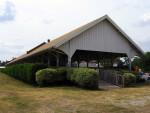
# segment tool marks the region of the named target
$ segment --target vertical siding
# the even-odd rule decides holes
[[[111,52],[120,53],[126,53],[129,57],[133,57],[133,56],[137,55],[137,51],[136,53],[129,44],[125,37],[119,32],[118,32],[116,28],[115,28],[106,20],[104,20],[91,28],[85,31],[59,47],[59,49],[60,49],[70,56],[72,56],[76,49],[86,50],[97,51]]]

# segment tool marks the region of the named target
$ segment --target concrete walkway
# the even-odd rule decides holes
[[[116,89],[120,88],[120,87],[110,83],[106,82],[102,80],[99,80],[99,89],[103,90]]]

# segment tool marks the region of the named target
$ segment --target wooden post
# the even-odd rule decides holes
[[[98,68],[101,66],[99,66],[100,60],[100,56],[98,54],[97,58]]]
[[[41,62],[44,63],[43,59],[43,55],[41,55]]]
[[[56,65],[57,69],[59,65],[59,55],[60,54],[56,53]]]
[[[58,69],[59,65],[59,56],[56,57],[57,62],[56,66]]]
[[[28,59],[27,63],[30,63],[29,58]]]
[[[48,61],[48,67],[50,67],[50,63],[51,57],[51,53],[48,53],[47,59]]]
[[[90,54],[87,54],[86,59],[87,63],[87,67],[89,67],[89,56],[88,55]]]
[[[57,62],[56,66],[58,69],[59,65],[59,59],[61,55],[62,54],[56,53],[56,58]]]
[[[76,57],[77,63],[78,68],[79,66],[80,62],[79,64],[79,60],[78,56]]]
[[[50,55],[48,58],[48,67],[50,67]]]
[[[38,57],[40,56],[35,56],[36,58],[36,63],[39,63],[39,58]]]
[[[44,63],[43,58],[42,58],[41,62]]]
[[[89,61],[87,59],[87,67],[89,67]]]
[[[113,68],[113,64],[114,60],[115,59],[111,58],[111,68]]]
[[[78,66],[79,68],[79,61],[77,61]]]
[[[129,70],[131,70],[131,60],[129,60]]]
[[[98,69],[99,67],[99,59],[97,60],[98,62]]]

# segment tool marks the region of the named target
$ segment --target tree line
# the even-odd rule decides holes
[[[0,66],[6,66],[4,65],[9,62],[7,60],[5,61],[1,61],[0,59]]]

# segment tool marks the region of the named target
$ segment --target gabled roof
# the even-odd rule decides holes
[[[32,56],[43,51],[45,51],[53,47],[56,48],[60,46],[68,41],[73,38],[85,31],[90,28],[102,21],[106,19],[117,29],[118,29],[118,31],[122,33],[130,43],[132,45],[133,45],[140,54],[144,54],[143,50],[125,33],[111,18],[107,15],[104,16],[93,21],[78,28],[58,38],[49,42],[50,43],[45,44],[42,46],[36,49],[28,54],[27,53],[11,61],[6,65],[8,65],[15,62],[28,57],[31,56]]]

